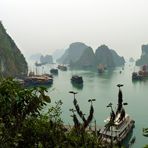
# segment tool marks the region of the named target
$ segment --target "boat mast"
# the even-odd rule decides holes
[[[116,115],[121,112],[122,107],[123,99],[122,91],[121,91],[120,87],[123,87],[123,84],[118,84],[117,87],[119,87],[118,100],[118,105],[116,113]]]

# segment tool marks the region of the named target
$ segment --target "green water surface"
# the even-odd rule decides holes
[[[78,92],[76,96],[81,109],[87,116],[89,112],[90,103],[88,103],[88,99],[97,99],[94,103],[95,114],[95,118],[98,126],[104,126],[104,119],[109,115],[110,111],[106,106],[111,102],[112,102],[115,108],[117,104],[118,89],[116,85],[120,83],[125,85],[122,89],[124,102],[128,102],[128,106],[124,106],[126,111],[135,121],[135,127],[133,130],[132,136],[136,136],[136,141],[133,147],[136,148],[142,148],[146,144],[148,144],[148,138],[142,136],[142,127],[148,127],[148,80],[137,82],[133,82],[131,78],[132,72],[138,68],[135,69],[134,64],[126,64],[123,71],[121,67],[119,67],[113,70],[107,70],[104,74],[100,75],[97,71],[85,70],[86,71],[81,70],[77,70],[59,71],[58,75],[54,77],[53,85],[49,89],[49,94],[53,103],[57,100],[62,100],[63,103],[62,108],[62,118],[66,124],[73,124],[72,119],[70,116],[71,114],[69,110],[71,108],[73,108],[73,98],[72,94],[67,93],[72,90]],[[84,81],[83,87],[77,87],[72,85],[70,79],[75,74],[82,76]],[[51,66],[47,66],[43,68],[46,73],[49,73]],[[119,72],[122,71],[122,73]]]

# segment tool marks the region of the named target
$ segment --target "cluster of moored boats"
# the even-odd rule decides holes
[[[67,67],[63,65],[58,65],[58,68],[57,70],[56,68],[52,68],[50,71],[51,74],[44,74],[40,75],[33,73],[35,72],[30,72],[29,75],[21,79],[14,79],[17,81],[22,85],[27,87],[30,86],[38,86],[43,85],[48,86],[52,84],[53,84],[53,75],[57,75],[58,74],[58,70],[59,69],[65,71],[67,70]]]
[[[53,75],[58,75],[58,70],[66,71],[67,69],[68,68],[64,65],[59,65],[57,66],[59,67],[50,69],[50,74],[44,74],[40,75],[33,73],[35,72],[30,72],[29,75],[23,78],[19,79],[14,79],[17,81],[22,85],[27,87],[30,86],[38,86],[42,85],[49,86],[52,84],[53,84]],[[71,78],[71,83],[74,84],[83,84],[83,80],[82,76],[74,75]]]
[[[142,80],[148,77],[148,66],[147,65],[143,65],[139,71],[137,72],[133,72],[132,75],[132,80]]]
[[[116,85],[119,87],[118,102],[115,112],[114,110],[111,102],[108,106],[106,106],[111,108],[111,112],[109,117],[105,120],[105,125],[104,127],[100,129],[99,134],[101,140],[108,143],[114,143],[116,144],[122,142],[133,128],[134,126],[135,121],[125,112],[124,105],[127,105],[127,103],[124,103],[123,100],[121,88],[124,85]],[[67,69],[67,67],[63,65],[58,65],[58,67],[56,68],[52,68],[50,71],[51,74],[48,74],[36,75],[32,72],[30,72],[28,76],[20,80],[21,79],[17,80],[23,85],[28,87],[29,86],[48,85],[48,86],[52,84],[53,82],[53,76],[51,75],[56,75],[58,74],[58,70],[66,71]],[[146,66],[143,66],[141,71],[138,72],[138,75],[137,73],[133,73],[132,78],[135,79],[142,79],[138,77],[140,76],[141,77],[146,76],[148,75],[147,68]],[[71,83],[73,84],[77,84],[83,86],[83,80],[82,76],[74,75],[71,78]],[[103,68],[103,70],[104,70],[104,67],[101,66],[103,65],[100,65],[100,70]]]
[[[39,75],[29,76],[24,79],[24,86],[31,86],[46,85],[51,85],[53,83],[53,79],[52,76],[48,76],[47,74],[45,75]]]

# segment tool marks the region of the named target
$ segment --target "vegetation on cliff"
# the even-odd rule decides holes
[[[74,126],[70,126],[70,129],[65,128],[64,124],[60,116],[61,114],[61,108],[62,102],[60,101],[55,102],[55,105],[50,105],[47,113],[43,114],[42,110],[45,106],[51,102],[50,98],[46,93],[46,88],[42,87],[38,87],[27,89],[28,88],[23,88],[16,82],[10,79],[2,79],[0,82],[0,147],[7,148],[26,148],[26,147],[30,148],[34,147],[39,148],[69,147],[70,148],[82,147],[87,148],[91,147],[98,148],[106,148],[111,146],[106,143],[102,143],[97,136],[97,133],[87,129],[93,118],[94,112],[93,103],[94,99],[87,100],[90,102],[90,111],[87,117],[82,111],[75,96],[76,93],[71,91],[70,93],[74,94],[73,105],[74,103],[74,109],[71,109]]]
[[[12,39],[7,33],[4,27],[0,21],[0,74],[3,76],[13,76],[22,75],[26,75],[28,70],[27,65],[27,63],[23,55],[18,48],[15,43]]]

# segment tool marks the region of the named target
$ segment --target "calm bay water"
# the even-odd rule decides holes
[[[56,76],[54,76],[54,81],[52,86],[47,90],[49,90],[48,94],[49,94],[51,98],[53,103],[58,100],[62,100],[63,103],[62,108],[62,118],[66,124],[73,124],[72,119],[70,116],[71,114],[69,110],[71,108],[73,108],[73,95],[68,93],[70,90],[78,92],[76,96],[82,111],[88,116],[90,104],[88,103],[88,99],[97,99],[94,103],[95,114],[95,118],[97,122],[97,125],[104,126],[104,120],[110,113],[110,109],[105,107],[112,101],[115,109],[117,103],[118,89],[116,85],[120,83],[125,85],[122,87],[123,97],[124,102],[128,102],[128,106],[124,106],[126,111],[135,121],[135,127],[133,130],[133,136],[136,136],[136,141],[133,147],[136,148],[142,148],[146,144],[148,144],[148,139],[142,136],[142,127],[148,127],[148,80],[139,82],[132,82],[131,75],[134,70],[135,69],[133,65],[126,64],[121,74],[118,72],[123,69],[120,67],[112,71],[108,71],[101,75],[96,72],[90,71],[75,70],[71,71],[72,70],[64,71],[59,71],[59,74]],[[84,84],[82,88],[78,88],[72,85],[70,79],[74,74],[82,76],[84,81]],[[40,71],[44,70],[47,74],[53,66],[44,66],[44,69],[40,69]]]

